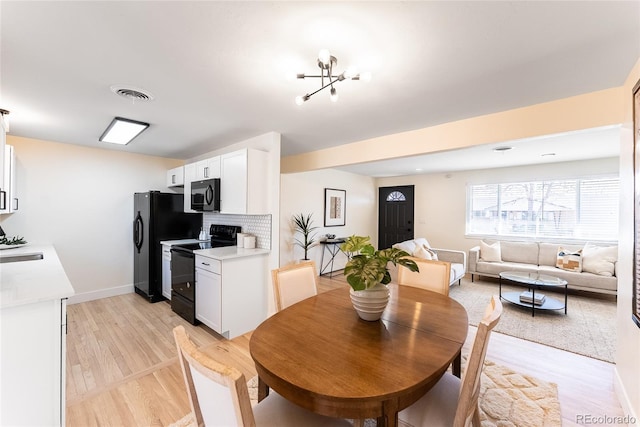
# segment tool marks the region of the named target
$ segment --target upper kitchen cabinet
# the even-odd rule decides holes
[[[268,158],[268,152],[253,149],[244,149],[221,155],[221,213],[232,214],[268,214]]]
[[[221,178],[221,171],[220,156],[215,157],[202,160],[196,162],[196,175],[194,181],[216,178]]]
[[[10,145],[5,145],[4,149],[3,182],[3,186],[0,192],[0,214],[6,214],[16,212],[19,208],[19,201],[17,192],[14,147]]]
[[[174,168],[167,171],[167,187],[171,188],[172,187],[182,187],[184,184],[184,166],[179,166],[181,167]]]

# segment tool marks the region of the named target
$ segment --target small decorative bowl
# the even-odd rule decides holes
[[[329,239],[333,239],[337,236],[334,234],[326,234],[326,238]]]

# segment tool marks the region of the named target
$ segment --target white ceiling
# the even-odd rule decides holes
[[[98,147],[98,138],[115,115],[151,123],[150,128],[126,147],[107,148],[174,158],[190,158],[271,130],[282,134],[282,154],[286,156],[622,85],[640,53],[640,1],[594,1],[334,2],[88,1],[5,1],[0,1],[0,108],[9,109],[13,135]],[[372,82],[344,81],[336,85],[341,100],[331,104],[325,89],[302,106],[295,105],[294,97],[320,88],[317,80],[286,80],[287,73],[317,73],[316,54],[326,47],[338,58],[338,72],[351,65],[373,72]],[[146,90],[154,96],[154,101],[133,103],[110,92],[111,85],[124,85]],[[470,150],[471,157],[455,152],[456,164],[468,164],[467,158],[479,160],[482,147]],[[438,154],[426,159],[412,159],[425,168],[448,154]],[[502,155],[502,161],[525,151],[519,147]],[[618,155],[607,151],[597,156]]]

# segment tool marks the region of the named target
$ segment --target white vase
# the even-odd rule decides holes
[[[355,291],[351,287],[350,292],[351,301],[360,318],[367,321],[375,321],[379,320],[387,305],[389,300],[389,289],[384,285],[380,283],[366,290]]]

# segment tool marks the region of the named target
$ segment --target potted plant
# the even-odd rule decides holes
[[[388,268],[389,261],[395,265],[401,265],[413,271],[418,271],[418,267],[407,252],[394,248],[377,250],[370,244],[370,237],[351,235],[341,246],[342,251],[349,254],[350,258],[345,267],[344,273],[351,288],[350,293],[352,302],[360,317],[365,320],[378,320],[387,305],[389,297],[389,292],[386,286],[392,280]]]
[[[295,244],[301,247],[304,251],[304,260],[309,260],[308,255],[308,251],[316,243],[315,237],[316,233],[311,233],[318,228],[311,225],[313,222],[311,213],[307,215],[301,213],[293,216],[293,220],[296,232],[302,233],[302,239],[295,238]]]

